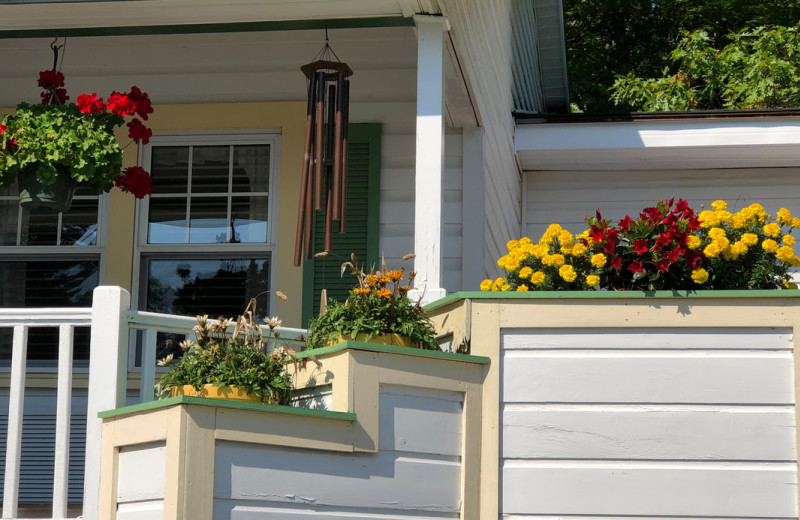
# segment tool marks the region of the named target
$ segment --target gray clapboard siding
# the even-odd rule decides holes
[[[609,459],[666,460],[752,460],[784,462],[796,460],[794,433],[795,412],[792,406],[722,406],[682,405],[678,406],[622,405],[589,406],[583,405],[524,405],[505,405],[503,413],[504,434],[503,455],[506,459]]]
[[[629,403],[782,404],[791,405],[794,401],[792,354],[780,352],[760,352],[722,353],[703,352],[694,354],[657,351],[643,353],[627,351],[613,351],[582,353],[538,353],[527,351],[508,351],[503,354],[503,364],[505,372],[503,388],[505,402],[516,403],[524,402],[541,403],[551,402],[590,403]]]
[[[756,202],[762,204],[773,216],[780,207],[786,207],[794,213],[800,212],[800,177],[798,168],[743,168],[737,169],[680,170],[676,171],[536,171],[526,173],[526,196],[524,233],[537,240],[550,223],[557,222],[574,231],[581,231],[585,228],[583,214],[594,215],[595,210],[600,209],[605,219],[617,220],[628,214],[635,218],[642,209],[662,199],[683,198],[699,211],[701,203],[710,208],[710,202],[720,199],[727,200],[732,211]]]
[[[458,513],[413,512],[407,511],[398,514],[393,514],[383,510],[368,509],[346,510],[340,508],[322,507],[314,505],[305,505],[275,504],[266,505],[262,502],[253,501],[215,500],[213,518],[228,518],[232,520],[306,520],[319,518],[327,520],[443,520],[460,518]]]
[[[636,515],[704,517],[731,516],[748,517],[797,518],[797,469],[795,463],[770,464],[714,463],[642,463],[620,462],[542,462],[506,461],[502,469],[503,487],[503,512],[512,514],[536,511],[569,515]]]

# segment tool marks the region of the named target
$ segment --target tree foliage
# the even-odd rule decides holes
[[[593,112],[627,111],[635,107],[628,105],[617,105],[610,99],[609,90],[617,76],[632,76],[640,78],[662,77],[664,69],[669,68],[669,75],[677,74],[678,70],[672,60],[672,54],[686,34],[705,30],[708,46],[714,49],[722,49],[733,41],[733,36],[750,27],[773,26],[794,26],[800,19],[800,0],[564,0],[566,40],[570,81],[570,96],[573,104],[582,111]]]

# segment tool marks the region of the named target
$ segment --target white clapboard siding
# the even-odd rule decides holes
[[[582,519],[710,518],[797,518],[797,464],[794,392],[793,333],[788,328],[743,328],[601,328],[561,330],[552,328],[503,330],[502,336],[502,486],[501,509],[504,519],[553,519],[568,516]]]
[[[120,448],[119,456],[117,498],[117,503],[126,503],[163,500],[165,491],[166,459],[166,448],[164,443],[152,443],[131,447]]]
[[[509,405],[504,406],[503,417],[504,431],[503,456],[507,459],[594,459],[689,460],[792,461],[796,459],[794,436],[795,413],[792,406],[729,406],[683,405],[678,406],[622,405],[588,406],[584,405]]]
[[[763,518],[797,518],[797,469],[795,463],[768,464],[714,463],[641,463],[619,462],[544,462],[506,461],[503,467],[503,512],[512,514],[538,511],[568,515],[636,515],[704,517],[731,516]]]
[[[660,200],[684,198],[699,212],[701,203],[710,209],[710,203],[718,199],[727,200],[730,210],[736,210],[753,203],[761,203],[773,216],[780,207],[786,207],[794,213],[800,213],[800,177],[798,168],[743,168],[739,169],[723,169],[660,171],[540,171],[526,172],[525,234],[537,240],[550,223],[557,222],[574,231],[582,231],[585,227],[583,220],[584,213],[592,216],[598,208],[606,219],[617,220],[628,214],[635,218],[645,207],[651,206]]]
[[[233,442],[217,442],[214,469],[214,517],[219,519],[282,518],[306,518],[311,511],[330,519],[351,518],[457,518],[461,507],[463,395],[458,393],[427,391],[388,386],[382,389],[379,405],[379,451],[375,453],[345,453],[285,448]]]
[[[633,352],[629,351],[611,351],[583,353],[539,353],[527,351],[508,351],[503,354],[504,378],[504,401],[511,403],[529,402],[536,403],[651,403],[764,404],[771,405],[794,404],[794,391],[792,354],[783,352],[729,353],[696,352],[679,354],[662,351]]]

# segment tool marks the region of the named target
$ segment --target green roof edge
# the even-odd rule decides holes
[[[208,406],[256,411],[292,415],[351,421],[356,421],[356,413],[299,408],[288,406],[210,398],[189,396],[185,395],[128,406],[111,410],[99,412],[98,417],[102,419],[133,413],[148,411],[184,404],[191,405]]]
[[[471,299],[568,299],[629,299],[682,298],[795,298],[800,297],[800,290],[779,289],[781,290],[711,290],[689,291],[539,291],[517,292],[464,291],[454,293],[425,306],[425,310],[430,311],[447,305],[460,300]]]
[[[302,351],[296,354],[297,359],[308,358],[312,356],[321,356],[336,353],[347,350],[357,350],[396,354],[409,356],[424,357],[480,364],[486,364],[490,363],[490,358],[483,356],[479,356],[440,351],[427,350],[401,346],[377,344],[348,340],[334,345]]]

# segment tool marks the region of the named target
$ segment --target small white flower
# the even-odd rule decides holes
[[[281,326],[282,322],[277,316],[266,319],[265,318],[265,322],[271,331],[275,329],[277,327]]]
[[[167,355],[165,358],[158,361],[158,366],[170,366],[174,358],[174,354],[170,353],[172,354]]]

